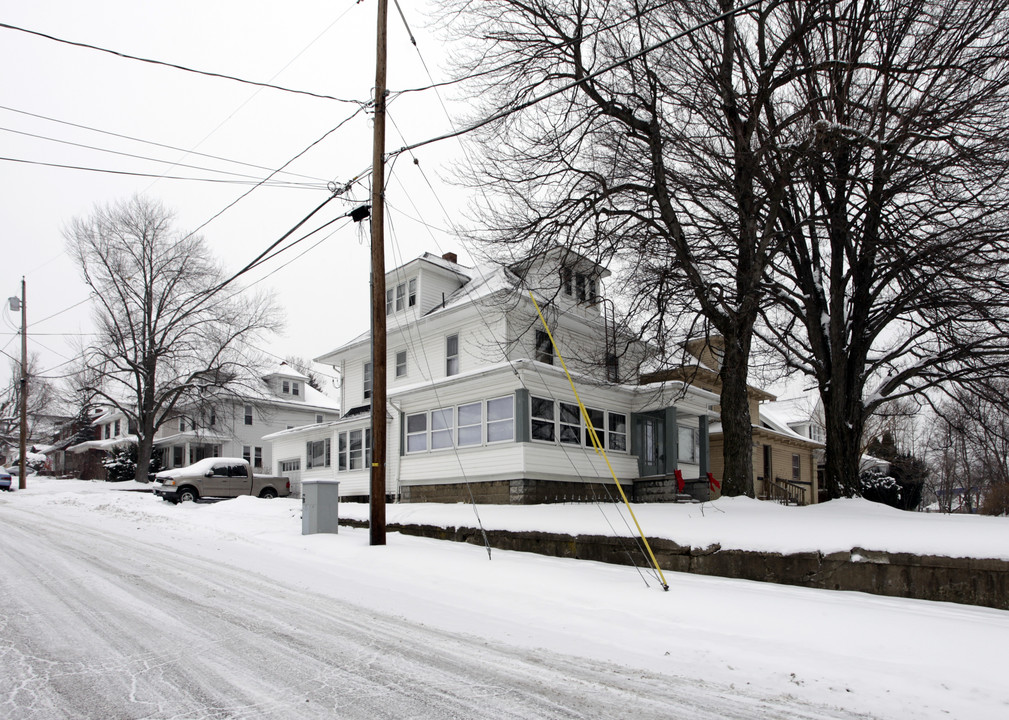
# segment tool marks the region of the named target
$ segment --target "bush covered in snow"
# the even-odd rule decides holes
[[[135,479],[138,452],[136,444],[131,443],[112,449],[102,462],[107,472],[107,480],[111,482],[129,481]],[[161,470],[160,453],[153,452],[150,463],[149,473],[155,473]]]
[[[895,508],[899,507],[901,498],[901,487],[899,482],[893,477],[877,467],[873,467],[861,472],[859,479],[860,496],[871,501],[886,504]]]

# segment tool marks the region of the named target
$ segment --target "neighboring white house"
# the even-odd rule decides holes
[[[709,467],[707,427],[717,395],[675,381],[641,386],[639,368],[647,353],[642,345],[625,341],[618,346],[604,312],[601,283],[610,273],[581,255],[561,249],[505,267],[469,268],[458,264],[454,255],[427,254],[387,273],[387,494],[408,501],[544,502],[617,493],[604,457],[594,451],[573,392],[529,298],[530,289],[542,308],[595,430],[622,485],[633,490],[635,480],[650,479],[650,488],[675,486],[674,470],[689,478],[705,477]],[[372,382],[370,337],[366,333],[315,359],[338,370],[342,379],[340,402],[345,414],[337,421],[278,432],[266,438],[273,444],[274,472],[300,463],[301,477],[339,479],[342,498],[365,498],[370,486],[370,405]],[[683,438],[690,438],[689,447],[679,448]]]
[[[282,362],[257,382],[243,384],[240,392],[229,395],[220,396],[200,407],[182,407],[157,432],[154,439],[154,449],[161,452],[162,466],[166,468],[185,466],[207,457],[243,457],[260,472],[273,466],[269,443],[263,440],[264,436],[294,427],[322,423],[340,418],[339,405],[331,398],[311,387],[306,376]],[[92,450],[107,451],[118,445],[136,442],[135,428],[129,427],[123,413],[116,409],[112,409],[95,419],[96,439],[67,448],[72,452],[82,453]]]

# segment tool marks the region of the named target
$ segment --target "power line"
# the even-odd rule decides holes
[[[0,127],[0,131],[2,131],[47,141],[130,158],[161,163],[184,168],[229,175],[250,180],[257,180],[260,178],[248,174],[193,165],[171,160],[167,160],[99,147],[51,137],[4,127]],[[308,184],[284,181],[287,185],[296,186],[308,186]],[[319,183],[315,183],[310,187],[318,187]]]
[[[23,164],[117,175],[163,179],[214,183],[221,184],[250,185],[257,187],[265,184],[271,187],[298,189],[319,189],[307,184],[260,180],[259,181],[230,179],[189,177],[118,170],[47,162],[10,157],[0,156],[0,161],[12,162]]]
[[[387,155],[391,157],[428,145],[467,134],[492,123],[529,108],[543,101],[584,84],[589,81],[637,59],[708,26],[737,15],[763,2],[763,0],[751,0],[746,3],[684,30],[628,56],[603,67],[582,77],[505,110],[495,113],[464,128],[457,130],[403,147]]]
[[[0,27],[24,33],[67,45],[88,49],[113,55],[122,58],[171,68],[187,72],[280,91],[350,104],[367,105],[367,102],[340,98],[334,96],[308,91],[289,88],[269,83],[254,81],[220,73],[196,69],[174,63],[136,56],[81,42],[67,40],[44,33],[0,22]]]
[[[72,122],[14,108],[8,106],[0,105],[0,109],[15,113],[93,132],[180,152],[261,170],[273,170],[270,167],[236,160],[153,141]],[[321,178],[285,171],[285,174],[316,181],[323,182]]]

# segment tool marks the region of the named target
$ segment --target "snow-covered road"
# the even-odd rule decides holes
[[[387,547],[368,547],[368,531],[342,528],[339,534],[302,536],[299,500],[242,498],[219,503],[171,505],[124,485],[31,477],[28,490],[0,495],[0,718],[41,720],[53,718],[614,718],[841,718],[1001,720],[1009,715],[1009,690],[1005,683],[1005,648],[1009,646],[1009,611],[670,573],[668,593],[633,568],[502,551],[489,555],[480,547],[389,533]],[[869,504],[847,504],[833,512],[817,511],[813,542],[857,542],[899,534],[904,542],[983,548],[1005,519],[945,519],[881,513]],[[646,505],[639,509],[653,527],[743,543],[742,525],[757,542],[796,546],[811,542],[809,513],[789,513],[755,502],[723,504],[695,517],[659,517]],[[593,527],[585,507],[560,506],[507,509],[484,506],[489,522],[551,523],[564,527]],[[461,508],[393,506],[396,513],[457,513]]]
[[[426,626],[313,593],[190,552],[167,549],[153,537],[143,540],[73,522],[52,523],[37,512],[5,508],[3,513],[4,551],[0,556],[0,602],[6,610],[0,623],[1,715],[6,718],[368,718],[805,718],[852,717],[783,698],[777,703],[745,697],[731,689],[544,651],[511,647]]]

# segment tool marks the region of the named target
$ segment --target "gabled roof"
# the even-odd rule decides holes
[[[305,381],[309,380],[308,376],[302,373],[292,366],[285,362],[281,362],[270,371],[264,377],[279,377]]]

